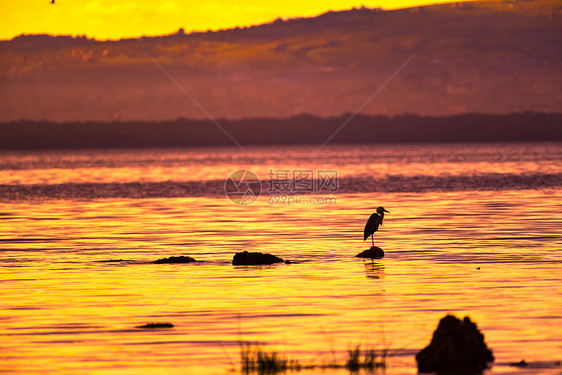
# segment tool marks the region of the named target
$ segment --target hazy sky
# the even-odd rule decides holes
[[[212,30],[257,24],[271,21],[278,17],[314,16],[330,10],[339,10],[363,6],[389,9],[436,3],[451,2],[443,0],[428,1],[418,0],[320,0],[314,1],[292,0],[239,0],[235,1],[213,0],[188,1],[166,0],[161,1],[135,0],[56,0],[56,5],[51,5],[49,0],[18,1],[14,0],[0,0],[1,15],[0,20],[0,39],[8,39],[21,34],[43,33],[73,35],[85,35],[99,39],[118,39],[124,37],[136,37],[144,35],[159,35],[172,33],[183,27],[186,32]]]

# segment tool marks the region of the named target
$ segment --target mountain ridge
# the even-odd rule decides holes
[[[561,112],[562,97],[559,88],[562,78],[562,6],[553,0],[457,3],[385,11],[363,8],[338,12],[329,12],[317,17],[279,20],[267,24],[228,30],[104,41],[99,41],[82,37],[22,36],[0,43],[0,122],[24,118],[55,121],[91,120],[104,121],[119,118],[126,120],[165,120],[179,117],[200,118],[206,117],[156,65],[156,61],[213,116],[233,119],[247,117],[285,117],[304,112],[326,117],[355,111],[413,54],[414,59],[365,106],[363,113],[393,115],[405,113],[438,116],[475,112],[506,113],[529,110],[534,111]]]

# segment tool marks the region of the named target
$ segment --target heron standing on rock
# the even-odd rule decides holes
[[[364,231],[364,242],[370,235],[372,238],[372,243],[374,248],[374,241],[373,237],[374,233],[378,230],[379,225],[382,225],[384,216],[384,212],[391,213],[385,209],[381,206],[376,209],[376,213],[373,213],[368,220],[365,226]]]

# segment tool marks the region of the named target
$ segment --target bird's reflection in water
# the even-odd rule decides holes
[[[365,271],[368,278],[379,279],[383,279],[384,277],[384,272],[385,268],[383,264],[376,262],[364,262]]]

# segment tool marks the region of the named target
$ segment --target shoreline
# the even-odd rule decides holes
[[[59,122],[24,120],[0,123],[0,131],[4,135],[0,140],[0,151],[85,149],[192,148],[223,146],[235,146],[227,133],[242,146],[275,145],[319,145],[330,138],[329,145],[350,144],[387,144],[452,143],[478,143],[553,142],[562,141],[562,113],[551,113],[526,112],[496,115],[492,114],[468,114],[438,117],[430,117],[414,115],[384,116],[357,115],[346,127],[340,128],[349,118],[349,114],[325,118],[306,114],[284,118],[253,118],[232,120],[220,119],[219,121],[225,132],[210,120],[181,119],[167,121]]]

